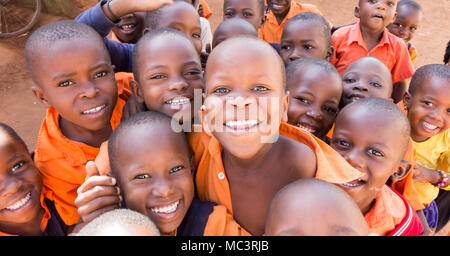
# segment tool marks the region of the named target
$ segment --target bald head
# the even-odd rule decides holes
[[[256,37],[242,36],[238,36],[229,39],[223,42],[214,49],[209,56],[205,72],[208,77],[208,69],[219,64],[226,59],[238,63],[243,59],[249,60],[257,58],[270,58],[274,60],[273,67],[274,67],[273,72],[279,74],[284,88],[286,88],[286,78],[284,62],[274,48],[264,41]],[[239,74],[234,74],[235,76],[239,76]]]
[[[365,70],[368,72],[373,71],[379,74],[379,76],[383,78],[383,80],[387,83],[385,84],[391,88],[392,88],[393,84],[392,83],[392,75],[390,71],[385,64],[375,57],[368,56],[359,59],[348,66],[344,73],[344,74],[347,73],[351,72],[357,68]]]
[[[343,108],[336,119],[336,126],[338,126],[340,122],[344,122],[349,116],[356,117],[366,118],[378,123],[379,127],[383,127],[389,133],[395,133],[395,137],[400,138],[400,144],[398,150],[401,154],[402,158],[405,153],[409,142],[411,129],[408,118],[406,116],[398,106],[392,102],[392,101],[380,98],[365,98],[352,103]]]
[[[41,66],[40,57],[44,54],[48,54],[56,44],[64,42],[64,43],[68,42],[75,45],[80,40],[86,40],[93,44],[99,45],[104,50],[109,62],[111,62],[110,57],[102,38],[100,36],[94,29],[84,24],[73,21],[65,20],[51,23],[40,27],[35,31],[31,35],[28,39],[25,46],[25,55],[29,70],[33,79],[37,67]]]
[[[105,213],[99,216],[84,226],[76,235],[81,236],[160,236],[160,231],[152,221],[146,216],[138,212],[127,209],[117,209]]]
[[[276,194],[271,203],[267,217],[265,235],[287,235],[294,236],[298,235],[309,236],[343,236],[368,235],[369,229],[359,208],[350,196],[346,192],[334,185],[321,180],[313,179],[301,179],[289,184],[283,188]]]
[[[174,0],[172,5],[166,5],[153,11],[148,12],[146,13],[145,22],[145,27],[150,29],[151,30],[156,29],[162,27],[160,24],[164,21],[164,16],[166,15],[166,11],[177,11],[178,9],[182,9],[189,10],[198,15],[197,11],[196,11],[194,5],[190,4],[188,0]]]
[[[223,21],[216,29],[213,38],[213,49],[220,43],[232,37],[239,36],[250,36],[257,37],[258,33],[256,29],[248,22],[242,19],[237,18],[228,19]]]

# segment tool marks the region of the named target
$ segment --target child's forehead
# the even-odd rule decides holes
[[[351,64],[345,71],[343,75],[344,75],[351,72],[356,73],[368,75],[371,74],[375,74],[382,77],[387,79],[390,73],[386,66],[380,61],[370,58],[364,58],[366,59],[361,59]]]
[[[255,9],[258,7],[258,1],[260,0],[224,0],[224,6],[225,8],[229,8],[244,9],[244,8]]]
[[[193,6],[185,2],[181,1],[182,2],[174,2],[174,4],[170,6],[166,6],[162,8],[161,9],[162,15],[158,16],[160,17],[162,22],[171,20],[172,19],[180,18],[181,17],[185,19],[188,18],[193,18],[191,19],[199,18],[198,14]]]

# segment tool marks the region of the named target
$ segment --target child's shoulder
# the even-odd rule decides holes
[[[302,170],[302,177],[314,177],[316,172],[317,166],[317,162],[315,152],[306,144],[302,142],[286,136],[281,135],[276,143],[282,144],[278,147],[282,150],[282,159],[280,159],[280,164],[285,163],[289,163],[290,168],[294,168],[297,170]]]

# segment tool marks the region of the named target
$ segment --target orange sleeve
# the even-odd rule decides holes
[[[402,42],[400,42],[395,44],[394,43],[394,47],[396,56],[396,62],[392,70],[391,71],[392,75],[392,79],[394,84],[412,77],[415,71],[407,48],[405,44]]]
[[[208,219],[204,232],[204,236],[251,236],[251,234],[249,233],[240,226],[227,211],[225,207],[221,205],[216,205],[213,210]]]
[[[409,53],[412,64],[414,65],[416,64],[417,54],[417,50],[414,46],[410,45],[412,46],[409,49]]]
[[[206,2],[205,0],[200,0],[201,5],[202,4],[204,11],[204,15],[206,19],[209,19],[212,15],[213,14],[210,8]]]

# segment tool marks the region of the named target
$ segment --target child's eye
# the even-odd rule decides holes
[[[106,71],[102,71],[97,73],[94,75],[94,78],[106,77],[105,76],[109,73]]]
[[[292,48],[288,45],[283,45],[279,48],[282,50],[289,50]]]
[[[309,105],[310,103],[307,99],[300,97],[296,99],[303,103]]]
[[[450,113],[450,109],[447,109],[447,113]]]
[[[220,87],[218,88],[216,88],[213,92],[213,93],[224,94],[230,92],[230,90],[226,88]]]
[[[374,87],[382,87],[382,85],[376,82],[370,82],[370,85]]]
[[[306,50],[310,50],[314,48],[312,45],[304,45],[303,49],[304,48]]]
[[[325,109],[323,110],[331,114],[335,115],[337,113],[337,109],[330,107],[325,106],[323,109]]]
[[[138,175],[137,175],[133,178],[136,179],[147,179],[152,177],[148,174],[140,174]]]
[[[433,106],[433,103],[426,101],[423,102],[426,106],[431,107]]]
[[[150,80],[161,79],[166,78],[166,76],[161,74],[156,74],[158,75],[154,75],[150,77]]]
[[[263,86],[255,86],[257,87],[253,88],[253,91],[262,92],[270,90],[266,87],[264,86]]]
[[[183,166],[177,166],[175,167],[170,170],[169,169],[169,173],[175,173],[183,169],[185,167]]]
[[[63,81],[57,84],[59,85],[56,86],[61,87],[67,87],[74,84],[73,81],[69,80],[65,80],[67,81]]]
[[[202,38],[201,37],[201,35],[197,33],[195,33],[191,35],[193,36],[191,37],[198,39]]]
[[[21,161],[15,164],[14,165],[11,169],[11,172],[15,173],[13,172],[15,172],[25,165],[25,161]]]
[[[368,153],[375,156],[380,157],[384,157],[384,154],[381,152],[375,149],[368,149]]]
[[[193,71],[189,71],[185,73],[185,75],[190,76],[195,76],[201,74],[201,72],[197,70]]]
[[[243,15],[245,17],[252,17],[253,15],[253,14],[248,12],[244,12]]]
[[[346,147],[350,147],[350,143],[348,143],[348,142],[343,140],[339,140],[337,143],[341,146]]]
[[[415,27],[411,27],[408,29],[412,32],[416,31],[418,29]]]
[[[230,11],[226,12],[225,12],[224,16],[226,17],[230,17],[234,16],[234,13]]]
[[[342,82],[349,83],[355,83],[356,81],[356,79],[346,78],[342,80],[344,81]]]
[[[391,7],[395,5],[395,3],[390,1],[386,4]]]

